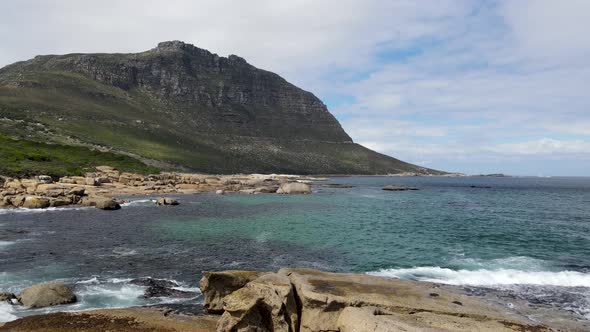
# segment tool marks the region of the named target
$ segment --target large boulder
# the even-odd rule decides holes
[[[204,296],[203,307],[210,313],[223,313],[223,300],[226,296],[243,287],[248,283],[267,273],[268,272],[248,271],[243,271],[227,270],[229,271],[213,272],[204,272],[200,282],[200,288]]]
[[[77,299],[75,295],[67,285],[59,282],[51,282],[49,283],[38,284],[25,289],[19,294],[18,299],[24,306],[31,308],[37,308],[63,304],[73,303],[77,301]]]
[[[67,206],[73,204],[73,201],[71,197],[70,198],[66,197],[63,197],[59,198],[54,198],[50,199],[50,206],[53,207],[58,207]]]
[[[31,196],[27,196],[24,200],[22,207],[26,208],[35,209],[39,209],[46,208],[50,206],[50,201],[48,198],[42,197]]]
[[[121,208],[120,204],[113,199],[112,198],[102,197],[90,197],[88,198],[84,198],[81,203],[84,206],[93,206],[99,209],[106,210],[117,210]]]
[[[297,182],[291,182],[287,183],[282,183],[276,192],[278,194],[309,194],[313,191],[311,191],[311,187],[309,184]]]
[[[223,301],[225,311],[219,321],[217,327],[217,332],[244,331],[268,331],[293,332],[298,330],[299,321],[296,300],[293,288],[287,276],[271,273],[262,276],[255,280],[248,283],[242,288],[226,296]]]
[[[163,206],[172,206],[179,205],[179,203],[177,199],[166,197],[161,197],[156,200],[156,205]]]

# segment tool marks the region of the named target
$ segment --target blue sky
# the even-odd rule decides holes
[[[590,74],[590,0],[480,0],[407,0],[323,1],[301,0],[218,1],[158,0],[103,1],[92,4],[73,0],[42,1],[25,0],[0,3],[0,40],[5,47],[0,48],[0,66],[40,54],[76,52],[132,52],[153,48],[159,41],[178,39],[208,49],[221,55],[238,54],[256,66],[273,71],[323,99],[355,141],[385,154],[429,167],[472,174],[500,172],[519,175],[590,175],[590,95],[587,88]]]

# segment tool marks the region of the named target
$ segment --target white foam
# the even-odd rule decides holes
[[[17,242],[13,241],[4,241],[0,240],[0,247],[3,247],[11,245]]]
[[[486,269],[470,270],[454,270],[446,268],[436,267],[417,267],[405,269],[386,269],[374,272],[368,272],[368,274],[378,276],[394,278],[409,279],[454,285],[485,286],[510,285],[527,285],[550,286],[575,287],[590,287],[590,273],[585,273],[574,271],[562,271],[558,272],[542,271],[525,271],[513,269],[500,269],[490,270]]]
[[[147,203],[154,203],[155,201],[156,200],[148,199],[143,199],[141,200],[135,200],[131,201],[121,204],[122,207],[129,206],[140,205],[144,205]]]
[[[94,207],[52,207],[40,209],[35,209],[23,208],[21,207],[19,208],[0,209],[0,215],[11,214],[18,214],[22,213],[27,214],[39,213],[54,212],[59,212],[77,210],[81,210],[90,209]]]
[[[19,317],[13,314],[14,313],[14,309],[12,305],[5,303],[0,302],[0,322],[7,322],[15,320]]]
[[[97,277],[93,277],[89,279],[76,282],[78,284],[98,284],[99,282],[98,278]]]
[[[180,291],[188,292],[192,292],[196,293],[201,294],[201,292],[200,288],[196,287],[187,287],[179,286],[177,287],[173,287],[171,288]]]

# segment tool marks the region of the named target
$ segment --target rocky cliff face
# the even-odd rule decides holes
[[[78,143],[100,145],[195,170],[222,172],[281,171],[304,173],[393,173],[405,171],[421,172],[425,170],[373,152],[356,145],[321,101],[312,94],[296,87],[276,74],[256,68],[237,56],[222,57],[181,41],[161,42],[155,49],[135,54],[79,54],[39,56],[31,60],[10,65],[0,70],[0,116],[39,123],[51,131],[50,138],[63,141],[63,137],[72,138]],[[0,123],[0,129],[15,135],[14,126]],[[40,133],[27,133],[29,137]]]

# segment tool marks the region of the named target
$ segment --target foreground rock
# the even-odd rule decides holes
[[[384,187],[383,186],[382,190],[389,191],[406,191],[419,190],[418,188],[401,186],[397,185],[388,185]]]
[[[50,283],[38,284],[23,290],[18,297],[19,302],[25,306],[31,308],[38,308],[63,304],[67,304],[76,302],[77,298],[68,286],[59,282],[52,282]]]
[[[25,317],[5,324],[0,323],[0,331],[23,332],[96,332],[100,331],[135,332],[214,332],[219,317],[207,315],[201,316],[190,316],[173,313],[165,309],[143,308],[129,308],[125,309],[96,310],[80,312],[57,313]]]
[[[353,331],[357,332],[370,331],[552,331],[556,330],[540,324],[500,306],[461,293],[449,291],[435,284],[402,280],[395,280],[357,274],[337,274],[305,269],[282,269],[277,273],[263,274],[257,278],[249,271],[243,271],[253,280],[236,289],[237,283],[228,283],[231,287],[223,290],[224,283],[217,283],[215,287],[202,288],[206,298],[215,298],[216,308],[221,300],[223,304],[223,313],[217,325],[217,331]],[[205,273],[201,283],[211,285],[212,276],[223,276],[232,281],[239,271]],[[239,278],[242,283],[247,278]]]
[[[299,331],[299,320],[296,301],[293,288],[288,277],[280,274],[272,273],[262,276],[227,296],[223,299],[224,307],[224,312],[218,324],[218,331],[279,331],[284,332]]]
[[[243,287],[250,282],[265,274],[264,272],[252,271],[238,271],[228,270],[230,271],[212,272],[204,272],[199,286],[204,296],[203,307],[210,313],[223,313],[223,300],[226,296]]]

